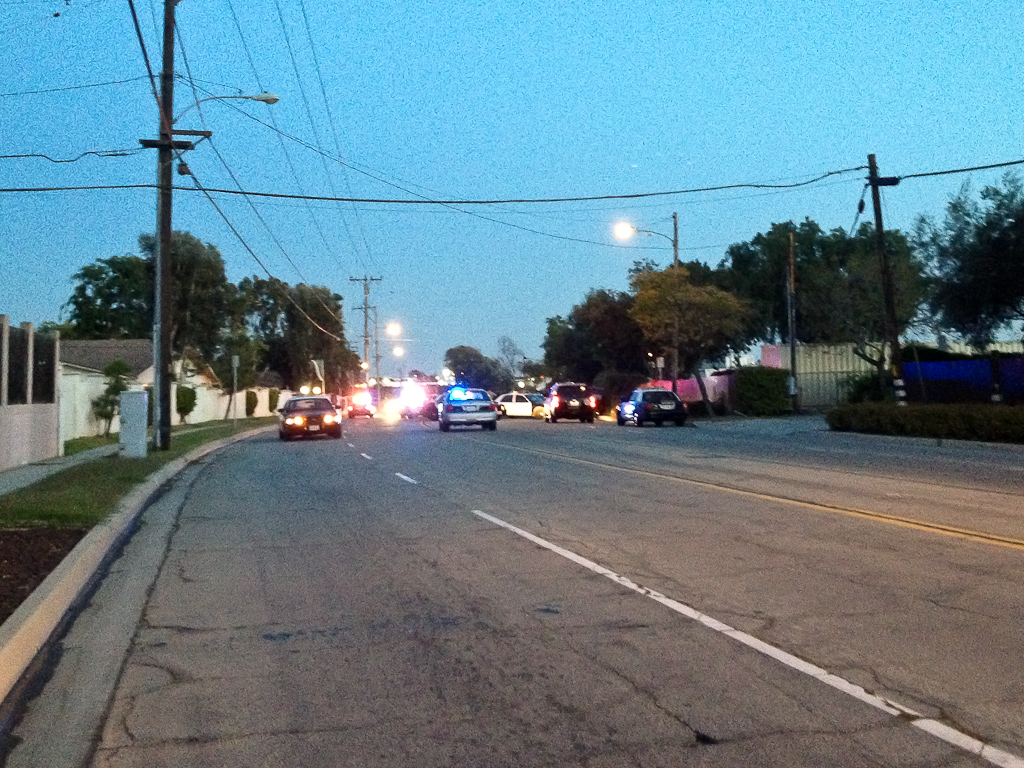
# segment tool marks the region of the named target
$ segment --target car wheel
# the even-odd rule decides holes
[[[492,431],[496,431],[497,423],[497,421],[494,421],[484,425],[487,430]]]
[[[678,427],[681,427],[685,425],[685,419],[676,419],[674,424]]]
[[[439,427],[440,431],[445,432],[449,432],[450,425],[446,422],[442,420],[439,420]]]
[[[339,439],[342,437],[342,433],[340,429],[338,430],[331,435],[335,439]]]
[[[634,415],[633,421],[638,428],[643,426],[644,422],[643,418],[637,415]]]
[[[656,427],[661,427],[663,424],[663,420],[658,419],[653,421]]]
[[[550,417],[550,423],[557,423],[558,419],[557,418],[553,413]]]
[[[593,415],[592,414],[587,417],[587,418],[586,422],[589,424],[593,424],[595,419]]]
[[[286,442],[290,440],[289,436],[282,432],[279,435],[280,440]]]
[[[626,420],[620,415],[622,414],[617,414],[616,419],[618,426],[624,426],[626,422]]]

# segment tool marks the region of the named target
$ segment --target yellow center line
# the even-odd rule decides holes
[[[832,512],[888,524],[972,541],[1000,546],[1024,551],[1024,540],[983,532],[850,507],[808,501],[791,497],[754,491],[720,483],[610,464],[546,451],[495,443],[481,440],[483,444],[561,460],[587,466],[613,470],[653,478],[678,482],[704,488],[723,491],[751,498],[788,504],[815,510]]]

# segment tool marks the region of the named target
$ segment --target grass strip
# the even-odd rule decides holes
[[[0,498],[0,529],[39,528],[91,528],[111,513],[124,495],[163,465],[189,452],[200,445],[232,435],[236,432],[276,423],[276,417],[238,420],[237,431],[232,422],[218,422],[212,425],[188,426],[172,431],[171,448],[166,451],[150,450],[148,456],[142,459],[121,458],[116,455],[97,459],[63,470],[33,485]]]

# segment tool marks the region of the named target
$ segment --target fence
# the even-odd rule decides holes
[[[32,323],[23,323],[18,327],[12,327],[6,315],[0,315],[0,470],[60,455],[63,446],[59,438],[59,379],[58,375],[59,337],[35,333]]]
[[[856,379],[876,372],[876,367],[854,353],[854,344],[838,345],[810,345],[798,344],[796,350],[796,375],[800,407],[806,410],[824,410],[844,401]],[[762,347],[761,365],[789,370],[790,366],[789,348],[781,345],[766,345]]]

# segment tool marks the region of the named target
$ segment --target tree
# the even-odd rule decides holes
[[[185,386],[178,386],[176,390],[176,398],[175,409],[179,416],[179,420],[182,424],[186,423],[188,417],[195,409],[197,402],[197,393],[194,388]]]
[[[733,295],[713,286],[700,286],[692,284],[687,268],[679,266],[660,271],[646,271],[635,274],[631,282],[636,296],[630,313],[642,330],[648,342],[665,353],[670,353],[676,342],[682,372],[688,375],[697,374],[701,361],[722,357],[742,338],[748,307]],[[702,380],[697,376],[705,406],[710,414],[710,405]]]
[[[559,377],[593,383],[602,372],[609,376],[612,372],[630,374],[646,372],[646,348],[643,333],[630,312],[634,299],[629,293],[599,289],[590,291],[583,302],[573,307],[567,319],[559,316],[548,319],[548,328],[543,347],[545,352],[544,363]]]
[[[523,350],[516,344],[514,340],[507,336],[503,336],[498,339],[499,349],[499,361],[508,373],[510,377],[514,377],[518,374],[522,372],[522,365],[525,358]]]
[[[216,246],[204,244],[189,233],[176,231],[172,235],[171,252],[171,349],[175,355],[181,356],[185,350],[194,350],[206,361],[212,361],[220,344],[221,336],[228,322],[230,297],[235,288],[227,281],[223,260]],[[139,239],[140,249],[153,261],[157,239],[152,235],[142,235]]]
[[[106,386],[103,393],[91,401],[92,411],[96,418],[106,422],[103,436],[109,436],[114,416],[118,414],[120,409],[120,394],[128,389],[128,381],[132,374],[132,368],[126,361],[120,358],[115,358],[104,368],[103,373],[106,378]]]
[[[978,346],[986,346],[1000,330],[1024,319],[1024,211],[1024,186],[1018,176],[1011,173],[1004,176],[1002,187],[990,186],[982,189],[980,204],[970,199],[970,188],[966,184],[948,204],[944,222],[940,227],[926,217],[920,217],[915,231],[914,246],[929,265],[935,284],[928,304],[944,326],[962,334]]]
[[[758,234],[753,240],[730,246],[725,262],[714,272],[713,283],[730,291],[747,302],[751,309],[743,335],[747,343],[788,341],[787,283],[791,237],[795,264],[796,310],[796,335],[802,343],[852,343],[857,354],[885,372],[885,319],[880,266],[873,225],[865,222],[853,237],[840,228],[825,233],[815,222],[807,218],[798,226],[791,222],[773,224],[768,233]],[[898,331],[902,333],[912,324],[924,300],[926,285],[924,264],[912,251],[906,237],[897,231],[886,231],[885,239],[896,291]]]
[[[138,256],[124,255],[99,260],[83,268],[72,277],[76,284],[65,307],[68,314],[68,325],[73,330],[70,336],[62,328],[63,335],[77,339],[131,339],[146,338],[152,335],[152,317],[153,269],[149,260]]]
[[[457,382],[466,386],[497,392],[504,392],[512,388],[512,378],[499,361],[485,356],[477,348],[466,346],[457,346],[447,350],[444,357],[445,366],[452,371]]]

